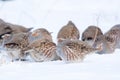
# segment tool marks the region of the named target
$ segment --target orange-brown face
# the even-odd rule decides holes
[[[51,33],[47,31],[47,30],[43,28],[40,28],[33,31],[34,32],[43,34],[47,34],[50,35]]]
[[[35,32],[34,31],[31,35],[35,37],[36,37],[40,34],[36,32]]]
[[[39,36],[42,32],[41,33],[41,29],[37,29],[33,31],[31,35],[34,37],[35,37]]]
[[[41,29],[37,29],[32,32],[31,33],[29,37],[29,40],[30,42],[36,40],[43,38],[43,36],[40,30]]]
[[[51,33],[47,31],[47,30],[43,28],[39,28],[39,29],[34,30],[31,35],[32,37],[39,38],[47,38],[45,39],[49,38],[52,38]]]

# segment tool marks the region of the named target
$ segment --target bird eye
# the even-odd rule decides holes
[[[87,40],[92,40],[93,38],[92,37],[88,37]]]
[[[11,34],[13,32],[7,32],[4,34]]]

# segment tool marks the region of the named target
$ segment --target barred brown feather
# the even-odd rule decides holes
[[[83,60],[85,56],[86,55],[92,52],[94,52],[98,49],[95,49],[91,46],[89,45],[85,42],[78,40],[64,40],[64,41],[58,44],[57,48],[57,52],[58,56],[60,56],[66,63],[73,62],[79,62]]]
[[[45,61],[49,61],[57,59],[58,55],[57,57],[56,50],[56,44],[46,39],[41,39],[43,40],[37,40],[31,43],[30,44],[29,46],[31,49],[25,52],[29,53],[32,58],[36,61],[40,62]]]
[[[69,21],[67,25],[63,26],[58,33],[57,38],[58,42],[62,42],[60,41],[67,39],[72,39],[70,40],[75,39],[79,39],[80,35],[80,32],[79,31],[72,21]]]

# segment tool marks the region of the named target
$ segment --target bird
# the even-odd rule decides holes
[[[57,41],[58,43],[64,41],[62,40],[71,39],[69,40],[75,39],[79,39],[80,35],[80,33],[78,29],[72,21],[68,21],[67,25],[63,26],[59,31],[57,35]]]
[[[21,25],[19,25],[7,22],[2,19],[0,19],[0,40],[4,34],[16,34],[21,32],[25,32],[25,33],[29,32],[34,28],[30,27],[32,28],[27,28]]]
[[[14,34],[22,32],[26,33],[31,31],[33,28],[32,27],[28,28],[27,28],[24,26],[20,25],[7,22],[6,23],[7,27],[4,29],[8,29],[9,30]]]
[[[86,28],[85,30],[82,34],[82,36],[81,40],[86,42],[90,45],[92,46],[93,45],[95,41],[97,36],[102,35],[103,35],[103,34],[102,30],[98,27],[93,25],[89,26],[88,26],[87,30]]]
[[[21,32],[25,32],[25,33],[29,32],[32,28],[26,28],[22,26],[14,24],[8,23],[4,23],[0,24],[0,39],[2,35],[7,34],[16,34]]]
[[[38,39],[40,40],[35,40],[28,45],[29,49],[30,50],[25,51],[26,54],[30,54],[31,57],[34,61],[39,62],[51,61],[61,59],[57,56],[56,49],[56,44],[54,42],[50,41],[47,39]]]
[[[53,41],[52,37],[51,32],[50,33],[47,29],[43,28],[39,28],[34,30],[33,30],[30,35],[29,38],[30,43],[31,42],[35,40],[46,39],[50,41]]]
[[[0,18],[0,26],[3,22],[4,23],[6,22],[4,20]]]
[[[7,52],[8,55],[12,62],[15,62],[13,61],[19,60],[24,61],[27,55],[25,53],[24,55],[24,50],[25,52],[28,48],[27,47],[29,43],[28,42],[28,38],[29,34],[27,33],[19,33],[15,34],[5,34],[3,37],[4,44],[4,48]]]
[[[94,48],[86,43],[86,42],[79,40],[71,40],[67,39],[65,40],[60,43],[58,43],[57,48],[57,55],[66,63],[73,63],[82,62],[86,55],[97,51],[99,49],[95,48]]]
[[[3,41],[2,36],[5,34],[1,33],[3,29],[2,28],[1,26],[5,26],[5,22],[1,19],[0,20],[0,31],[1,29],[0,34],[0,46],[2,49],[2,45]]]
[[[101,54],[112,53],[116,50],[114,49],[118,49],[116,48],[120,49],[120,24],[116,24],[118,25],[115,25],[103,35],[97,37],[96,41],[95,39],[94,47],[101,47],[101,50],[96,53]]]
[[[33,28],[31,27],[32,28],[27,28],[23,26],[11,23],[7,22],[2,19],[0,19],[0,47],[3,42],[2,36],[6,34],[15,34],[23,32],[26,33],[30,32]]]
[[[47,29],[43,28],[40,28],[33,30],[33,32],[31,32],[31,33],[28,39],[29,39],[29,45],[28,46],[29,50],[25,51],[26,54],[29,54],[34,61],[39,62],[50,61],[59,59],[59,58],[56,53],[56,45],[53,41],[51,34]]]

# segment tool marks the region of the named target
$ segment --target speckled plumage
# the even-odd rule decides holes
[[[18,60],[22,60],[25,59],[26,55],[25,53],[24,55],[24,50],[25,52],[28,48],[27,47],[29,43],[28,42],[28,33],[19,33],[17,34],[12,34],[14,35],[9,34],[5,34],[3,40],[4,38],[4,47],[6,50],[12,61]],[[5,37],[8,36],[8,38]]]
[[[39,28],[35,30],[30,34],[29,39],[29,44],[30,42],[29,47],[30,49],[25,52],[30,54],[30,55],[35,61],[40,62],[46,61],[50,61],[58,59],[58,57],[56,53],[56,45],[53,41],[52,38],[51,33],[46,30],[47,29],[41,28]]]
[[[32,33],[31,31],[31,35],[29,37],[29,41],[31,42],[35,40],[46,39],[50,41],[53,41],[52,38],[51,34],[47,29],[43,28],[37,28],[39,29],[35,29]]]
[[[73,40],[74,39],[79,39],[80,35],[80,32],[79,31],[72,21],[69,21],[67,25],[63,26],[58,33],[57,38],[58,42],[60,42],[67,39]]]
[[[78,40],[64,40],[64,41],[58,44],[57,47],[57,51],[58,57],[59,55],[62,59],[63,60],[67,63],[76,62],[80,62],[84,59],[85,55],[86,55],[92,52],[94,52],[98,49],[95,49],[91,46],[89,45],[85,42]]]
[[[3,41],[2,36],[4,36],[6,34],[15,34],[23,32],[25,33],[29,32],[32,28],[27,28],[23,26],[19,25],[6,22],[1,19],[0,20],[0,44],[2,44]],[[2,45],[0,45],[0,46],[1,46]]]
[[[120,25],[119,24],[114,26],[102,36],[98,36],[94,44],[94,47],[101,47],[101,50],[97,52],[101,54],[108,53],[113,53],[114,52],[116,48],[120,48]]]
[[[56,53],[56,44],[46,39],[39,39],[41,40],[36,40],[31,43],[30,42],[29,48],[32,48],[25,52],[27,53],[31,54],[30,55],[35,61],[40,62],[46,61],[50,61],[54,60],[59,59],[59,58]]]
[[[88,26],[87,30],[86,28],[85,30],[82,34],[82,41],[84,41],[91,45],[91,47],[94,43],[94,41],[95,41],[97,36],[103,35],[103,34],[100,28],[96,26]]]

